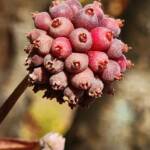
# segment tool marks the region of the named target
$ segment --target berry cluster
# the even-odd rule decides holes
[[[96,1],[83,7],[78,0],[64,0],[66,1],[55,0],[50,7],[48,12],[33,13],[33,19],[36,28],[26,35],[30,43],[25,50],[28,55],[26,62],[27,68],[29,72],[29,79],[31,84],[34,85],[34,91],[45,90],[44,97],[51,98],[57,97],[58,102],[62,103],[67,101],[70,107],[72,108],[78,105],[83,106],[88,104],[101,96],[105,89],[109,89],[110,93],[110,86],[113,81],[121,79],[124,72],[132,65],[131,61],[127,59],[124,53],[128,52],[129,47],[118,38],[124,22],[119,19],[115,19],[104,14],[100,2]]]

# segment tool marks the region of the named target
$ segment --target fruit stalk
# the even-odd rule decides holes
[[[25,77],[21,82],[12,93],[0,108],[0,124],[1,124],[8,114],[15,104],[19,98],[23,93],[25,91],[29,84],[28,79],[28,75],[25,76]]]

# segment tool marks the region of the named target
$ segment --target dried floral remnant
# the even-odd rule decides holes
[[[40,139],[40,142],[41,150],[64,150],[65,146],[65,138],[63,138],[60,134],[56,133],[50,133],[44,136],[44,137]]]

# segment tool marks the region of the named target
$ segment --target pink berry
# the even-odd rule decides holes
[[[121,69],[119,65],[116,61],[110,60],[108,64],[107,65],[107,66],[104,70],[102,74],[102,79],[106,81],[110,81],[119,80],[122,78]]]
[[[53,39],[52,47],[51,51],[52,55],[60,59],[64,59],[68,57],[72,52],[72,48],[70,42],[67,38],[63,37],[60,37],[56,38],[54,41]]]
[[[39,84],[43,84],[47,82],[47,77],[45,69],[42,67],[37,67],[39,68],[34,68],[33,72],[29,74],[29,80],[32,84],[35,83]]]
[[[53,39],[49,36],[48,35],[44,35],[44,34],[40,36],[38,36],[40,37],[33,42],[34,48],[37,48],[39,53],[42,55],[47,55],[50,51],[52,44]]]
[[[100,79],[96,77],[93,81],[92,84],[91,88],[89,89],[88,94],[90,97],[97,98],[101,97],[103,89],[104,89],[104,84],[101,79]]]
[[[43,63],[43,57],[40,56],[36,54],[32,56],[28,58],[27,57],[26,64],[24,65],[32,66],[32,65],[36,67],[42,65]]]
[[[46,34],[46,32],[42,30],[38,29],[33,29],[31,32],[27,33],[27,37],[32,44],[33,42],[33,41],[37,39],[37,38],[43,34]]]
[[[118,64],[120,65],[121,71],[121,72],[125,72],[129,67],[129,69],[133,66],[135,65],[129,60],[126,60],[128,59],[124,56],[126,55],[122,55],[121,57],[117,59]]]
[[[68,88],[65,88],[64,93],[64,97],[63,98],[65,102],[66,100],[71,108],[75,107],[78,103],[81,97],[83,96],[84,92],[81,90],[71,87],[66,87]]]
[[[73,12],[72,8],[66,3],[65,2],[61,2],[61,3],[56,4],[53,6],[49,8],[49,11],[52,17],[52,18],[63,17],[70,19],[72,19],[74,15]]]
[[[108,63],[109,60],[107,55],[105,54],[107,53],[96,51],[90,51],[88,52],[89,60],[89,65],[92,70],[92,71],[96,72],[100,72],[99,73],[103,71],[106,67]]]
[[[117,39],[113,39],[113,40],[107,53],[109,57],[110,58],[115,59],[113,58],[118,58],[122,56],[123,52],[127,52],[129,48],[128,48],[127,44],[124,44],[121,40]]]
[[[46,12],[42,12],[38,13],[33,13],[33,17],[35,26],[40,29],[47,31],[49,30],[49,26],[51,21],[51,19],[50,15]]]
[[[74,29],[74,27],[72,23],[69,19],[63,17],[59,17],[54,19],[53,19],[50,25],[49,29],[50,35],[54,36],[52,37],[56,37],[65,36],[66,37],[70,35],[70,34]]]
[[[94,28],[91,32],[93,41],[93,45],[91,49],[95,51],[107,51],[110,46],[111,42],[113,38],[112,32],[108,29],[103,27],[96,27],[98,28]]]
[[[88,56],[86,54],[76,53],[72,53],[65,61],[65,66],[67,71],[71,73],[79,73],[83,71],[88,68],[88,62],[89,64]]]
[[[79,28],[80,27],[87,28],[85,29],[90,30],[94,28],[99,26],[99,23],[98,18],[93,8],[84,8],[80,10],[77,14],[74,19],[74,22],[75,26]]]
[[[50,86],[51,84],[52,89],[57,91],[58,90],[64,90],[65,88],[66,86],[67,88],[68,83],[66,74],[64,73],[66,72],[62,72],[58,73],[54,75],[51,76],[49,80]]]
[[[85,5],[84,9],[85,8],[90,8],[94,9],[95,12],[98,18],[99,22],[100,22],[104,15],[103,8],[102,10],[101,3],[97,1],[94,1],[93,3]]]
[[[76,88],[83,90],[87,90],[91,87],[92,83],[92,82],[94,79],[94,75],[92,71],[88,68],[82,72],[77,74],[73,76],[72,75],[71,81],[72,85]]]
[[[65,2],[70,6],[73,12],[74,16],[82,9],[82,6],[80,2],[78,1],[80,0],[66,0]]]
[[[44,66],[48,72],[52,73],[50,74],[55,74],[60,72],[63,71],[64,67],[64,62],[55,58],[54,58],[49,54],[45,56],[44,61]]]
[[[89,50],[92,46],[92,39],[91,35],[89,31],[83,28],[80,28],[73,30],[70,35],[69,38],[70,36],[70,40],[73,47],[75,51],[80,52],[85,52]]]
[[[123,22],[119,19],[115,19],[110,17],[105,16],[107,17],[105,17],[101,20],[100,25],[103,27],[105,27],[111,30],[115,37],[119,36],[119,35],[121,31],[121,27],[123,26]]]

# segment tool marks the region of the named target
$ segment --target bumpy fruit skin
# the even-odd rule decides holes
[[[60,90],[64,90],[65,88],[66,86],[67,88],[68,83],[66,74],[64,73],[66,72],[60,72],[60,73],[53,75],[50,77],[49,82],[53,90],[59,91]]]
[[[29,82],[33,84],[35,83],[40,84],[45,84],[47,81],[47,77],[45,69],[42,67],[37,67],[39,68],[34,68],[33,72],[29,74]]]
[[[68,19],[64,17],[59,17],[57,18],[56,18],[52,20],[50,25],[49,28],[50,35],[51,35],[56,38],[57,37],[64,37],[62,36],[66,37],[70,35],[70,34],[74,29],[74,27],[71,21]]]
[[[121,57],[117,59],[118,64],[120,65],[121,71],[123,73],[128,69],[129,69],[135,65],[131,62],[131,61],[127,59],[125,55],[122,55]]]
[[[101,3],[97,1],[94,1],[93,3],[85,5],[84,9],[85,7],[86,9],[89,8],[95,9],[94,10],[98,18],[99,22],[99,24],[104,16],[104,13],[101,7]]]
[[[90,71],[92,70],[88,68],[82,72],[77,74],[73,76],[72,75],[71,81],[72,85],[76,88],[83,90],[87,90],[91,87],[92,83],[92,82],[94,79],[94,75],[92,71]]]
[[[89,66],[92,70],[93,71],[97,73],[99,73],[103,71],[106,67],[109,61],[107,54],[103,52],[95,51],[90,51],[88,52],[89,60]]]
[[[88,30],[90,30],[94,28],[99,26],[99,23],[98,18],[93,8],[84,8],[80,10],[76,15],[74,19],[74,22],[75,26],[79,28],[80,27],[82,27]]]
[[[89,31],[83,28],[80,28],[73,30],[70,35],[69,38],[73,47],[75,51],[80,52],[87,52],[92,46],[92,37]]]
[[[107,65],[107,66],[104,70],[102,74],[102,79],[105,81],[109,81],[110,82],[116,80],[120,80],[122,78],[121,69],[119,65],[116,61],[110,60],[108,64]]]
[[[111,30],[115,37],[118,37],[119,36],[121,31],[121,27],[123,26],[123,22],[119,19],[115,19],[110,17],[105,16],[107,17],[105,17],[101,20],[100,25],[103,27],[105,27]]]
[[[55,58],[54,58],[49,54],[45,56],[44,59],[44,66],[49,73],[54,74],[58,73],[62,71],[63,71],[64,67],[64,62]]]
[[[93,80],[92,85],[88,92],[88,95],[93,98],[97,98],[101,97],[103,89],[104,89],[104,84],[100,78],[97,77]]]
[[[72,20],[72,19],[74,15],[72,8],[66,3],[64,2],[60,2],[62,3],[56,4],[53,6],[51,7],[50,5],[49,11],[53,19],[54,18],[61,17],[65,17]]]
[[[73,73],[79,73],[83,71],[88,68],[88,65],[89,61],[88,56],[86,54],[76,53],[72,53],[65,61],[65,67],[68,72]]]
[[[29,66],[29,65],[33,66],[32,65],[36,67],[42,65],[43,63],[43,57],[40,56],[36,54],[26,59],[26,61],[25,65]]]
[[[70,107],[72,108],[76,106],[78,103],[81,97],[83,96],[84,92],[81,90],[75,88],[71,86],[72,87],[66,87],[63,93],[64,93],[64,95],[63,99],[68,102]]]
[[[91,33],[93,41],[93,45],[91,49],[95,51],[107,51],[110,46],[111,43],[113,38],[112,32],[108,29],[103,27],[96,27],[98,28],[93,28],[95,29],[91,30]]]
[[[121,57],[123,54],[123,52],[127,52],[128,50],[128,46],[121,41],[122,40],[117,39],[113,39],[113,40],[107,53],[110,59],[111,57],[113,59]]]
[[[42,55],[47,55],[50,51],[52,44],[53,39],[49,36],[48,35],[44,35],[44,34],[40,36],[39,37],[39,38],[33,42],[34,48],[37,48],[39,53]]]
[[[46,12],[42,12],[38,13],[33,13],[33,18],[35,26],[40,29],[47,31],[49,30],[49,26],[51,21],[51,19],[50,15]]]
[[[66,0],[65,2],[70,6],[73,12],[74,17],[82,8],[82,7],[81,3],[77,0]]]
[[[63,37],[59,37],[57,38],[54,40],[53,40],[51,52],[53,56],[57,57],[55,58],[63,59],[67,58],[72,52],[72,48],[70,42],[67,38]]]
[[[37,38],[43,34],[46,34],[46,31],[38,29],[33,29],[31,32],[27,33],[27,37],[32,44],[34,40],[39,39]]]

